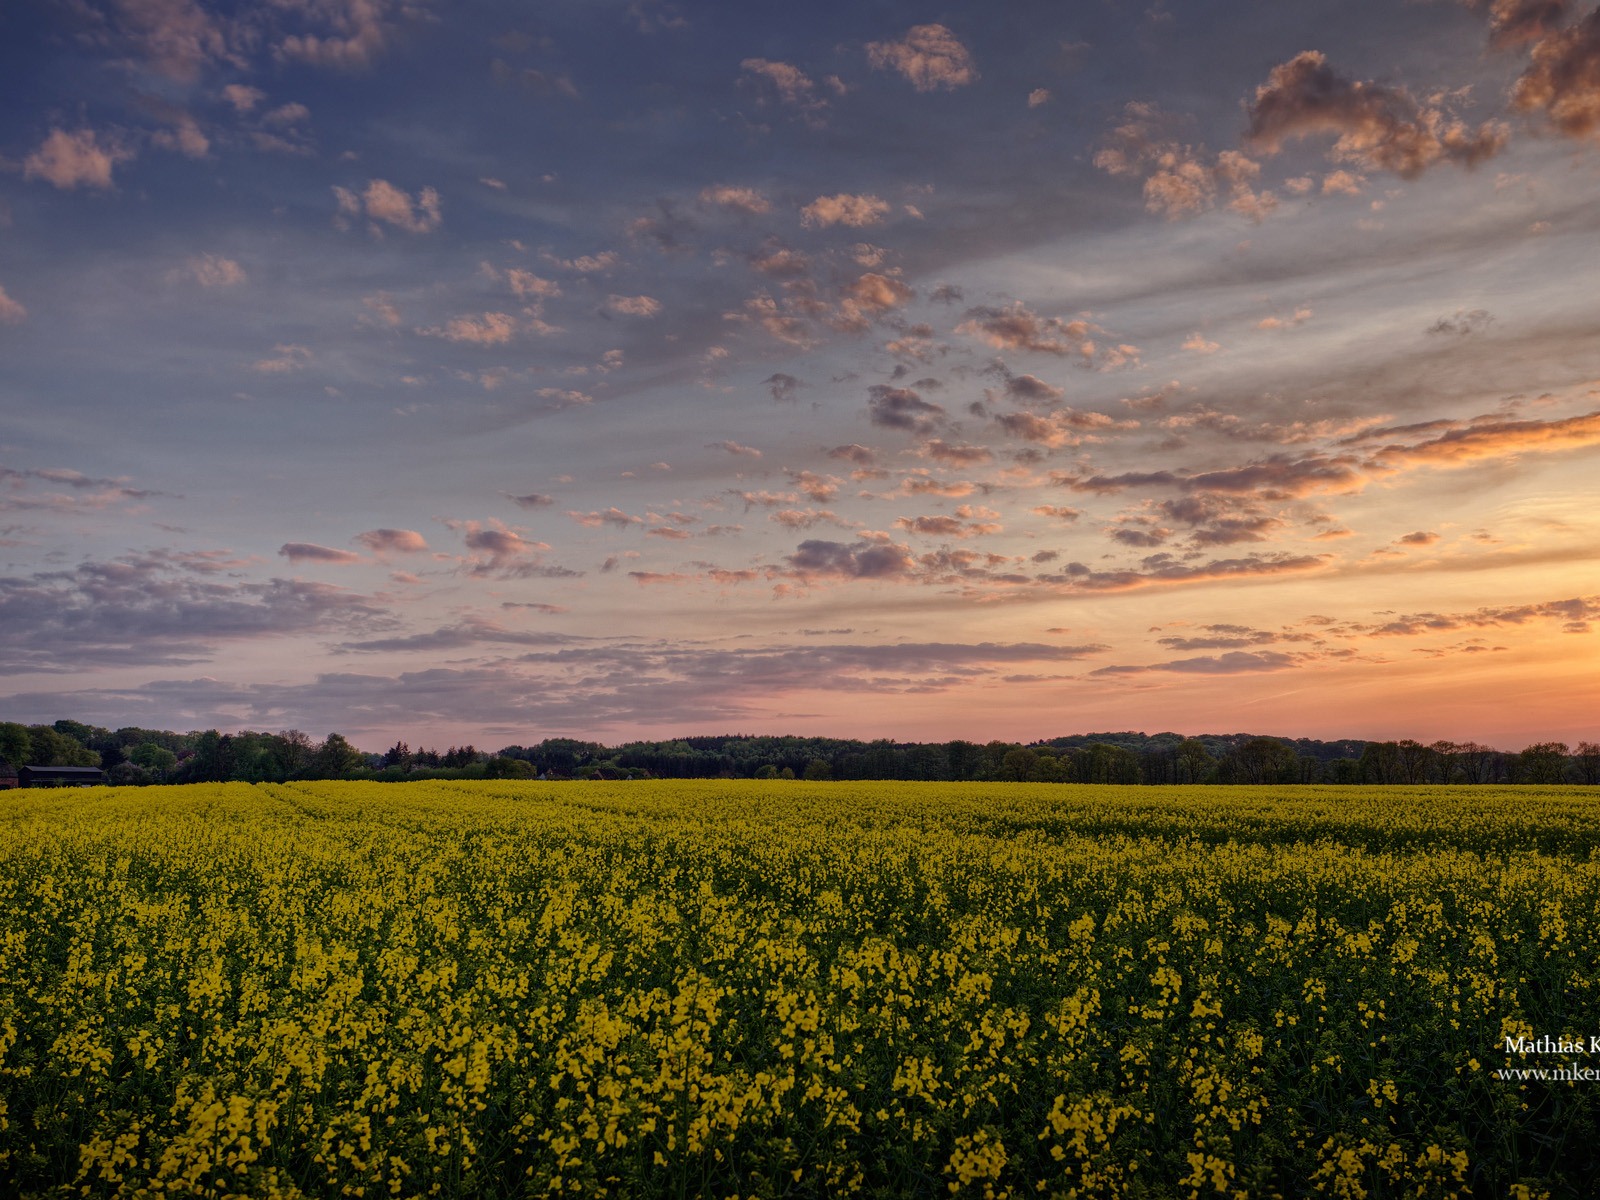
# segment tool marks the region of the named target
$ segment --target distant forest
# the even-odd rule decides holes
[[[1517,751],[1504,751],[1473,743],[1293,739],[1249,734],[1093,733],[1024,744],[1004,741],[916,743],[785,736],[704,736],[617,745],[558,738],[486,752],[469,745],[438,751],[398,743],[383,753],[363,752],[335,732],[320,742],[297,730],[225,734],[212,730],[183,733],[126,727],[114,731],[62,719],[49,726],[0,722],[0,766],[99,766],[116,785],[229,781],[278,782],[300,779],[613,779],[694,778],[1068,782],[1136,784],[1442,784],[1561,783],[1600,784],[1600,743],[1542,742]]]

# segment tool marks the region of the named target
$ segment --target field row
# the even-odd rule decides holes
[[[1076,1196],[1579,1196],[1600,1172],[1600,1084],[1502,1080],[1501,1068],[1556,1067],[1574,1056],[1506,1053],[1506,1038],[1600,1035],[1600,803],[1570,789],[1295,789],[1292,799],[1245,788],[1126,790],[1085,786],[741,783],[215,785],[10,795],[0,820],[0,1165],[27,1195],[48,1196],[1043,1195]]]

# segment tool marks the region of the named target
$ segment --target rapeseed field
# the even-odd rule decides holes
[[[0,1194],[45,1197],[627,1196],[1518,1197],[1590,1195],[1600,1175],[1600,1081],[1554,1076],[1600,1063],[1600,804],[1575,788],[1172,788],[745,782],[307,784],[9,793],[0,810]]]

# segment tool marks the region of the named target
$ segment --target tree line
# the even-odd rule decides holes
[[[0,722],[0,764],[47,766],[99,766],[119,785],[238,781],[257,782],[328,779],[519,778],[578,779],[704,778],[1064,782],[1135,784],[1440,784],[1559,783],[1600,784],[1600,743],[1539,742],[1512,752],[1475,743],[1295,739],[1246,734],[1106,733],[1078,735],[1025,744],[1005,741],[917,743],[791,736],[708,736],[615,745],[553,737],[530,746],[512,745],[491,753],[470,746],[414,750],[402,740],[382,753],[361,751],[336,732],[319,741],[300,731],[219,733],[216,729],[183,733],[128,727],[113,730],[60,719],[49,726]]]

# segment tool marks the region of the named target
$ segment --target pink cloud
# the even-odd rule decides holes
[[[133,152],[114,145],[102,146],[93,130],[81,129],[70,133],[57,128],[52,130],[40,147],[24,160],[24,179],[41,179],[61,189],[74,189],[80,186],[107,190],[113,186],[112,168],[118,163],[134,158]]]
[[[357,534],[356,540],[375,553],[395,552],[400,553],[416,553],[426,551],[428,547],[426,540],[419,532],[403,529],[381,528]]]
[[[890,211],[890,205],[878,196],[841,193],[831,196],[821,196],[801,210],[802,224],[811,227],[825,227],[838,224],[854,227],[864,227],[880,223]]]
[[[702,203],[749,215],[762,215],[771,211],[771,202],[760,192],[754,188],[726,185],[712,185],[701,190],[700,199]]]
[[[866,48],[869,60],[875,68],[895,70],[911,83],[917,91],[950,90],[972,83],[979,77],[968,50],[947,27],[939,24],[913,26],[900,41],[869,43]]]
[[[16,324],[25,320],[28,314],[26,308],[7,293],[4,287],[0,285],[0,324]]]
[[[333,188],[341,214],[355,216],[365,212],[375,230],[379,221],[413,234],[426,233],[438,228],[442,220],[440,196],[434,188],[424,186],[414,199],[405,191],[382,179],[372,179],[360,195],[339,186]]]
[[[332,565],[346,565],[362,561],[360,555],[351,552],[310,543],[290,542],[280,547],[278,553],[295,563],[306,562],[317,562]]]

